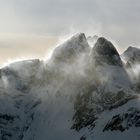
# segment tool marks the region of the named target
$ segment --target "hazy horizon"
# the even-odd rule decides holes
[[[0,27],[0,56],[1,54],[0,62],[0,66],[7,62],[9,60],[27,58],[43,58],[47,56],[51,49],[59,43],[61,38],[64,38],[78,32],[83,32],[87,35],[96,35],[103,36],[112,41],[119,51],[123,51],[129,46],[140,47],[140,30],[139,25],[140,21],[139,17],[140,13],[140,2],[137,0],[133,0],[133,2],[129,0],[109,0],[106,2],[103,0],[79,0],[75,1],[73,0],[69,1],[65,0],[27,0],[22,1],[20,0],[10,0],[4,1],[0,0],[0,20],[1,18]]]

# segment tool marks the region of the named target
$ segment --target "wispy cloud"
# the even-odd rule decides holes
[[[110,0],[106,1],[102,0],[70,0],[72,1],[64,0],[23,0],[25,1],[19,0],[5,0],[7,1],[0,0],[0,41],[4,44],[0,43],[0,48],[7,45],[7,41],[12,47],[12,43],[9,38],[18,36],[22,35],[27,36],[36,36],[34,40],[38,40],[37,37],[40,38],[40,36],[50,36],[55,38],[68,36],[71,34],[78,32],[84,32],[88,35],[94,35],[96,34],[100,36],[104,36],[114,41],[122,50],[129,46],[129,45],[140,46],[140,38],[139,40],[140,32],[140,27],[139,29],[140,19],[139,17],[140,13],[140,4],[139,0],[133,0],[133,2],[130,0]],[[17,46],[14,42],[14,46],[23,50],[22,44]],[[28,43],[22,43],[29,47]],[[36,47],[40,47],[37,44]],[[35,43],[33,41],[32,45]]]

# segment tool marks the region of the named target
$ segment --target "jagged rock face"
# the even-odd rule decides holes
[[[116,49],[111,42],[102,37],[100,37],[97,41],[95,45],[92,49],[90,57],[93,64],[98,74],[100,81],[101,82],[104,87],[105,85],[106,90],[110,92],[115,91],[113,92],[117,92],[121,89],[120,88],[126,89],[130,87],[131,86],[131,82],[128,75],[123,66],[122,61],[119,55],[119,54]]]
[[[105,110],[109,110],[110,111],[122,106],[128,102],[134,99],[137,99],[138,97],[137,95],[133,95],[126,93],[128,92],[120,91],[117,93],[116,94],[104,91],[103,87],[100,87],[100,89],[94,86],[91,86],[91,87],[84,89],[81,93],[77,95],[75,99],[74,104],[75,113],[72,119],[73,119],[73,124],[71,128],[72,129],[76,129],[74,130],[79,131],[82,129],[86,127],[88,127],[89,130],[94,130],[94,127],[96,127],[98,119],[101,117],[99,117]]]
[[[136,108],[132,108],[134,107],[130,108],[129,108],[127,112],[120,115],[118,114],[112,117],[111,121],[107,123],[104,129],[102,130],[105,131],[110,131],[108,130],[113,131],[122,131],[122,132],[131,128],[132,127],[140,127],[140,110]]]
[[[55,48],[51,58],[49,62],[47,64],[47,69],[52,77],[55,76],[53,80],[57,80],[59,81],[60,79],[64,80],[65,78],[65,82],[71,82],[77,86],[79,83],[82,87],[82,83],[84,83],[90,79],[92,80],[94,76],[94,74],[93,74],[89,76],[89,73],[93,73],[93,69],[92,72],[88,69],[90,69],[89,61],[89,57],[91,49],[91,48],[89,45],[85,36],[85,34],[81,33],[75,35],[60,45]],[[48,77],[50,77],[49,74]],[[52,82],[52,78],[49,79],[51,79]]]
[[[116,49],[111,42],[102,37],[100,37],[97,41],[95,45],[92,50],[92,56],[94,60],[95,58],[95,65],[98,65],[106,63],[107,64],[111,65],[115,65],[122,66],[122,63],[119,55]]]
[[[132,63],[133,64],[140,63],[140,49],[138,48],[132,47],[128,47],[126,51],[123,51],[125,52],[121,55],[122,57],[126,62],[127,63]]]
[[[75,58],[79,57],[82,53],[86,53],[90,51],[90,48],[86,39],[85,35],[82,33],[78,34],[77,34],[63,44],[57,47],[56,48],[53,53],[52,55],[52,59],[57,62],[67,62],[67,63],[72,61],[72,63],[74,59],[75,61]]]
[[[140,65],[140,50],[139,48],[131,47],[127,47],[129,48],[125,51],[124,52],[121,56],[125,63],[126,70],[128,71],[129,75],[131,78],[133,83],[135,83],[139,90],[140,84],[140,71],[139,73]]]

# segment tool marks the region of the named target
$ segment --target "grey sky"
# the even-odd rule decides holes
[[[61,36],[69,35],[76,32],[84,32],[88,35],[92,35],[96,34],[102,36],[104,36],[112,40],[122,49],[123,49],[130,45],[140,46],[140,0],[0,0],[0,49],[5,46],[11,47],[15,46],[22,49],[23,43],[26,45],[25,41],[30,42],[33,40],[39,40],[37,39],[30,39],[31,37],[40,38],[50,37],[53,38],[54,36],[54,42],[58,42],[57,38]],[[15,42],[20,41],[19,46],[16,46]],[[44,41],[47,49],[50,45],[47,46],[47,42]],[[9,42],[10,43],[5,45],[5,42]],[[36,45],[35,47],[41,47]],[[29,45],[28,43],[26,47]]]

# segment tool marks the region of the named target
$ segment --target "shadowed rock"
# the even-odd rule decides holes
[[[95,64],[104,64],[102,63],[106,64],[104,63],[111,65],[115,65],[122,66],[122,62],[120,58],[119,54],[113,44],[109,41],[103,37],[100,37],[95,44],[95,45],[92,50],[92,56],[95,61]]]

